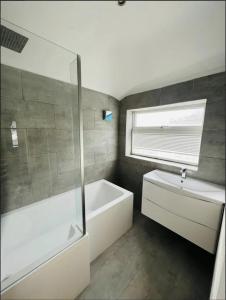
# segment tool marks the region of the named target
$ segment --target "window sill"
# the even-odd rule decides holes
[[[185,169],[193,171],[197,171],[199,167],[188,165],[181,163],[166,161],[159,159],[152,158],[146,157],[135,155],[126,155],[126,157],[128,157],[145,161],[152,162],[159,164],[170,166],[172,166],[182,169],[180,168],[185,168]]]

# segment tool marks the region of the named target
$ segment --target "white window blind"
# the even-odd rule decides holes
[[[204,119],[206,100],[198,100],[178,104],[162,106],[146,110],[138,110],[133,112],[132,141],[131,154],[164,160],[177,162],[197,166],[199,161],[199,157]]]

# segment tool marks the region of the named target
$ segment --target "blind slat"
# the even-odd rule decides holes
[[[132,154],[145,156],[157,158],[167,160],[173,160],[173,161],[186,163],[194,165],[198,164],[201,141],[201,129],[196,127],[189,129],[185,127],[174,130],[176,129],[168,128],[157,128],[153,129],[149,128],[145,128],[142,130],[141,128],[132,130]]]

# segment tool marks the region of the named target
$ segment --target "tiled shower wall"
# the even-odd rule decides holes
[[[28,72],[2,65],[1,70],[1,197],[2,213],[49,197],[69,190],[78,185],[80,181],[79,160],[78,121],[77,96],[76,87],[69,84]],[[119,104],[117,100],[107,95],[83,88],[84,136],[85,162],[85,182],[91,182],[103,178],[116,182],[116,168],[118,133],[118,116]],[[18,148],[12,148],[10,125],[12,121],[16,120],[19,144]],[[109,109],[113,111],[113,121],[108,123],[102,120],[102,109]]]
[[[200,99],[207,99],[207,103],[205,117],[200,157],[199,170],[188,174],[191,176],[219,184],[225,184],[225,104],[226,100],[225,97],[226,79],[225,72],[223,72],[181,83],[161,88],[128,96],[120,102],[120,119],[119,142],[120,147],[119,162],[119,170],[120,184],[124,187],[135,193],[135,207],[139,209],[141,204],[142,182],[143,174],[155,169],[161,169],[175,172],[179,172],[178,168],[150,162],[144,160],[140,160],[125,156],[125,139],[126,117],[126,110],[136,108],[149,107]]]
[[[83,132],[84,138],[84,150],[85,172],[85,182],[88,183],[99,179],[104,178],[113,182],[118,183],[118,165],[117,161],[118,157],[118,141],[119,119],[119,106],[120,102],[114,98],[105,94],[84,88],[82,90],[83,118],[84,130]],[[103,121],[103,110],[111,110],[113,114],[113,121]]]

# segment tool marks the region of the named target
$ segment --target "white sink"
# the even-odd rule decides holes
[[[225,202],[225,187],[211,183],[200,180],[187,177],[186,179],[182,179],[180,175],[158,170],[153,171],[148,173],[144,175],[144,179],[153,183],[173,189],[186,195],[190,195],[197,198],[209,201],[214,202],[221,205]]]
[[[225,187],[195,179],[189,178],[184,179],[179,175],[174,174],[158,170],[155,170],[144,175],[143,179],[142,202],[142,206],[141,210],[143,214],[189,240],[195,244],[211,253],[215,253],[225,200]]]

